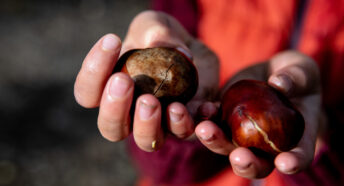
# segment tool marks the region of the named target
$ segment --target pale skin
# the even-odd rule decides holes
[[[214,122],[207,120],[194,124],[194,115],[200,115],[211,117],[217,113],[219,104],[215,97],[225,91],[229,86],[225,86],[222,91],[218,89],[218,61],[215,55],[200,42],[188,34],[176,20],[165,14],[152,11],[146,11],[136,16],[130,26],[123,44],[116,34],[108,34],[99,39],[86,56],[75,82],[74,92],[77,102],[82,106],[88,108],[99,107],[98,128],[103,137],[113,142],[126,139],[132,131],[136,143],[142,150],[150,152],[162,147],[167,136],[171,134],[186,140],[199,140],[210,150],[218,154],[227,155],[234,171],[237,175],[248,178],[259,178],[266,177],[275,167],[281,172],[287,174],[294,174],[308,167],[314,156],[315,148],[321,122],[321,111],[320,107],[321,101],[320,90],[319,71],[316,64],[308,57],[295,51],[287,51],[276,55],[267,62],[245,69],[236,75],[228,84],[229,85],[237,80],[247,78],[264,80],[288,96],[298,107],[304,116],[306,123],[305,132],[298,146],[290,151],[281,153],[275,158],[273,162],[262,159],[253,154],[249,149],[234,146]],[[166,110],[162,110],[160,102],[154,96],[149,94],[141,95],[134,104],[133,99],[134,83],[128,75],[120,72],[112,74],[112,70],[119,56],[126,51],[135,48],[159,47],[157,46],[165,46],[177,48],[188,56],[192,57],[199,73],[199,87],[195,97],[186,105],[176,102],[170,104]],[[162,114],[166,114],[168,132],[163,131],[161,122]],[[130,116],[130,108],[132,104],[136,105],[134,115]],[[131,123],[133,123],[133,130],[129,131]]]

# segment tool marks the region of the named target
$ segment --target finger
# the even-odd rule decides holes
[[[315,95],[310,95],[303,98],[302,104],[299,104],[300,111],[301,111],[305,119],[305,127],[303,136],[297,146],[297,147],[288,152],[281,153],[276,157],[275,162],[276,168],[281,172],[287,174],[294,174],[309,167],[314,157],[315,152],[316,140],[319,133],[319,120],[322,115],[320,110],[321,104],[321,95],[317,94],[313,94]],[[307,106],[305,105],[312,105],[312,107]]]
[[[299,172],[302,170],[306,169],[311,163],[314,157],[315,147],[315,145],[318,128],[316,125],[312,125],[306,121],[305,128],[303,136],[298,144],[298,146],[290,151],[280,153],[275,159],[275,165],[277,169],[281,172],[285,174],[294,174]]]
[[[314,143],[309,140],[309,141],[302,140],[299,146],[288,152],[283,152],[278,155],[275,160],[275,167],[281,172],[285,174],[295,174],[309,167],[310,163],[311,164],[314,157],[314,152],[315,150]]]
[[[315,146],[317,131],[316,129],[309,129],[310,127],[314,127],[307,124],[305,126],[305,130],[304,134],[299,143],[298,146],[290,151],[281,153],[276,157],[275,161],[275,165],[277,169],[281,172],[285,174],[294,174],[306,169],[311,163],[314,157],[315,150]],[[316,128],[315,125],[314,128]]]
[[[104,90],[100,105],[99,113],[98,118],[98,127],[103,137],[111,141],[118,141],[123,139],[129,135],[130,131],[130,119],[129,114],[132,101],[133,97],[134,83],[131,78],[127,75],[123,73],[115,73],[109,80]]]
[[[204,145],[210,150],[216,153],[224,155],[228,155],[235,147],[234,146],[226,137],[220,128],[216,126],[216,124],[212,122],[207,120],[208,121],[204,121],[197,125],[195,132],[198,138],[199,138],[203,145]]]
[[[229,159],[231,163],[234,173],[238,175],[239,176],[251,179],[260,178],[262,178],[268,176],[272,171],[274,167],[273,162],[271,159],[261,158],[257,157],[252,151],[246,148],[240,147],[238,147],[230,154]]]
[[[192,119],[184,105],[180,103],[176,102],[173,102],[175,103],[170,104],[167,109],[168,113],[167,115],[168,127],[170,131],[171,132],[176,136],[179,138],[185,138],[189,136],[193,133],[194,129],[194,124]]]
[[[128,33],[126,37],[123,45],[124,51],[130,49],[139,47],[142,48],[146,48],[162,46],[168,47],[181,48],[181,52],[184,51],[187,57],[191,58],[191,53],[187,46],[190,41],[191,37],[187,32],[180,24],[177,20],[170,16],[166,14],[161,12],[151,11],[144,11],[136,16],[132,22],[129,27]]]
[[[292,152],[284,152],[278,155],[278,157],[276,157],[275,164],[276,168],[281,172],[285,174],[294,174],[300,171],[300,161],[302,158],[298,156],[300,155],[299,153],[295,153],[291,151]]]
[[[269,84],[287,95],[291,97],[303,95],[312,93],[320,91],[319,84],[319,71],[317,66],[315,62],[310,58],[300,53],[293,51],[288,51],[280,54],[271,59],[270,64],[270,68],[271,74],[268,80]]]
[[[100,39],[93,47],[88,54],[84,60],[81,68],[76,79],[74,87],[74,91],[75,97],[78,103],[84,107],[91,108],[99,106],[100,101],[103,90],[108,79],[112,72],[114,66],[119,54],[121,46],[121,41],[116,35],[112,34],[107,34]]]
[[[149,94],[146,94],[141,96],[137,99],[134,118],[133,131],[134,139],[137,145],[143,150],[149,152],[159,149],[162,145],[164,141],[164,137],[163,130],[161,124],[161,107],[160,103],[154,96]]]
[[[278,155],[275,160],[275,165],[277,169],[281,172],[285,174],[294,174],[299,172],[302,170],[306,169],[311,163],[314,157],[314,147],[313,142],[304,138],[303,138],[300,143],[298,147],[295,148],[288,152],[283,152]]]

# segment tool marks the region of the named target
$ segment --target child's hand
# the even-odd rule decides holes
[[[228,87],[235,82],[242,79],[254,79],[266,81],[271,85],[289,97],[292,102],[294,102],[303,115],[305,120],[305,130],[302,138],[297,147],[288,152],[280,153],[274,160],[274,162],[259,158],[248,149],[240,147],[236,148],[229,139],[226,138],[223,132],[218,128],[216,124],[210,121],[204,121],[199,124],[196,129],[196,134],[204,145],[214,152],[225,155],[229,155],[230,162],[235,173],[240,176],[250,178],[259,178],[266,177],[275,167],[281,172],[287,174],[293,174],[307,168],[312,162],[314,155],[319,126],[322,120],[321,107],[321,101],[319,71],[317,66],[313,60],[306,56],[295,51],[287,51],[279,54],[272,58],[269,62],[257,65],[244,70],[236,75],[223,90],[224,93]]]
[[[84,107],[89,108],[99,107],[98,127],[102,135],[107,139],[111,141],[119,141],[128,137],[131,131],[131,123],[133,123],[133,133],[135,141],[142,150],[149,151],[153,151],[160,148],[163,144],[167,133],[163,130],[162,125],[166,125],[170,133],[180,138],[185,138],[194,133],[194,128],[193,115],[195,115],[199,106],[205,102],[213,99],[217,95],[218,87],[218,61],[214,54],[198,41],[189,35],[179,23],[174,19],[166,14],[152,11],[147,11],[140,14],[134,19],[129,28],[126,38],[122,45],[120,40],[115,34],[108,34],[101,38],[93,47],[85,58],[80,71],[76,79],[74,91],[77,102]],[[140,48],[161,47],[159,46],[171,47],[175,47],[189,57],[194,59],[194,62],[199,74],[199,87],[193,101],[188,102],[188,109],[185,105],[176,102],[172,103],[168,106],[166,111],[162,110],[160,102],[152,95],[146,94],[141,96],[133,103],[134,82],[129,76],[121,72],[112,74],[113,69],[120,55],[129,49]],[[130,115],[130,110],[132,104],[136,104],[134,116]],[[167,123],[161,123],[162,114],[167,114]]]

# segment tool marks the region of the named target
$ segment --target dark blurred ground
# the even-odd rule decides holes
[[[148,8],[148,0],[54,0],[50,1],[36,0],[1,0],[0,5],[0,166],[0,185],[23,186],[110,186],[133,185],[136,177],[135,171],[127,155],[124,142],[116,143],[111,143],[103,139],[99,133],[96,125],[97,109],[89,110],[81,108],[74,100],[73,93],[73,82],[83,59],[92,45],[103,35],[109,32],[116,33],[123,38],[130,21],[138,12]]]

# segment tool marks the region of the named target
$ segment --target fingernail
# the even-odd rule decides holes
[[[183,54],[188,58],[191,60],[193,60],[193,57],[190,52],[185,49],[181,47],[177,47],[176,50],[177,50]]]
[[[285,163],[280,163],[277,165],[279,170],[283,172],[288,172],[289,171],[288,168],[287,168]]]
[[[111,34],[106,35],[103,39],[102,44],[102,46],[103,50],[107,51],[112,50],[116,50],[114,49],[118,48],[120,42],[118,38],[117,38],[113,35]]]
[[[253,164],[248,161],[247,162],[243,161],[240,157],[236,156],[238,157],[235,157],[233,163],[232,161],[233,167],[235,167],[237,170],[242,171],[247,169]]]
[[[141,101],[140,102],[139,115],[141,120],[146,120],[150,119],[154,112],[157,107],[156,105],[151,105],[147,104],[145,100]]]
[[[298,169],[298,167],[294,166],[289,166],[285,163],[284,162],[282,163],[278,163],[278,169],[282,172],[286,174],[290,174],[295,173]]]
[[[281,74],[283,75],[278,75],[278,77],[282,83],[282,88],[283,86],[287,93],[288,92],[289,92],[292,87],[292,82],[290,78],[286,75],[285,75]]]
[[[232,166],[236,167],[234,168],[240,171],[243,171],[248,169],[252,164],[250,163],[246,164],[242,164],[242,165],[235,164]]]
[[[122,97],[128,92],[130,87],[130,83],[128,79],[120,76],[116,76],[112,81],[110,85],[109,92],[111,97],[114,98],[118,98]]]
[[[201,139],[202,140],[206,142],[210,142],[214,140],[216,138],[211,134],[207,134],[207,133],[203,128],[200,132],[199,136]]]
[[[170,120],[173,122],[178,122],[182,119],[183,115],[183,114],[172,112],[174,111],[170,111],[169,114]]]
[[[288,92],[289,94],[292,88],[292,81],[287,75],[281,74],[273,77],[272,77],[271,81],[282,91],[287,94]]]

